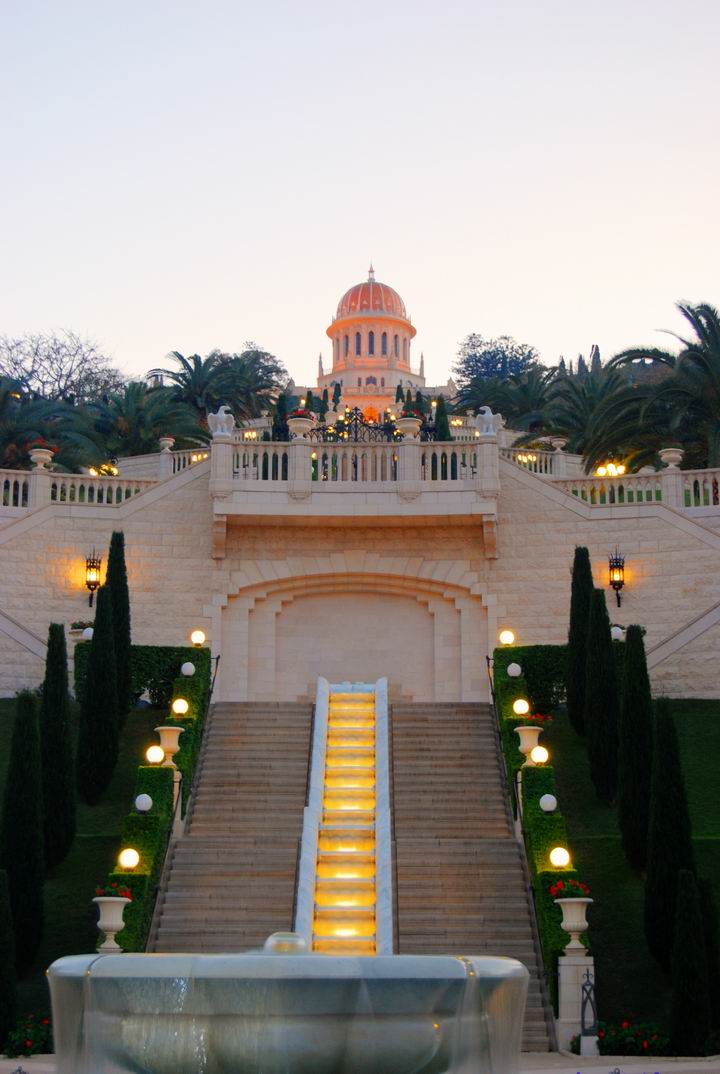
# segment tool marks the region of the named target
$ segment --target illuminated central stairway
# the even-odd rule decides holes
[[[375,692],[343,692],[330,690],[329,697],[322,812],[318,838],[312,947],[313,951],[331,954],[373,955],[376,951],[376,849],[375,826],[376,787]]]

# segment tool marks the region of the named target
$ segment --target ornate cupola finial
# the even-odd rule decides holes
[[[368,282],[374,282],[375,278],[375,271],[371,262],[368,273]]]

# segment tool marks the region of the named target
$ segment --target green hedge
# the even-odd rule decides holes
[[[173,773],[171,768],[140,766],[132,806],[122,830],[121,846],[135,848],[140,855],[140,864],[133,870],[116,869],[108,878],[108,883],[116,882],[126,884],[134,897],[125,912],[125,926],[116,938],[124,951],[143,951],[146,945],[172,823],[172,801]],[[178,697],[184,697],[189,703],[188,713],[181,718],[166,717],[162,725],[183,727],[179,750],[174,759],[182,774],[183,806],[184,810],[191,789],[202,738],[203,725],[210,689],[210,652],[206,649],[173,648],[164,651],[159,647],[132,647],[140,649],[152,648],[162,653],[154,666],[163,666],[162,652],[173,653],[174,666],[178,671],[180,663],[190,659],[197,671],[192,677],[177,676],[167,686],[167,704]],[[153,807],[148,814],[139,814],[134,808],[134,798],[141,793],[147,793],[153,798]]]
[[[143,951],[145,946],[154,908],[156,888],[159,882],[169,836],[172,816],[173,773],[171,768],[140,766],[133,797],[143,793],[149,794],[153,801],[152,809],[143,815],[133,808],[124,821],[121,837],[121,848],[132,847],[140,854],[140,862],[134,870],[117,869],[108,876],[108,884],[115,882],[128,886],[132,893],[132,901],[125,911],[125,926],[116,937],[124,951]]]
[[[524,769],[523,775],[522,797],[523,803],[523,825],[527,855],[535,894],[535,907],[544,961],[552,1002],[557,1009],[557,961],[568,940],[568,936],[561,927],[562,913],[549,893],[549,888],[560,879],[577,878],[577,870],[571,865],[564,869],[557,869],[550,864],[549,854],[553,847],[559,845],[570,848],[564,819],[558,809],[551,813],[544,813],[538,803],[543,794],[557,795],[553,768],[549,766]]]
[[[517,684],[522,682],[534,710],[546,715],[565,699],[565,679],[567,652],[567,645],[529,645],[527,646],[506,646],[496,649],[493,655],[495,678],[498,679],[498,671],[504,672],[510,663],[515,662],[521,666],[523,674],[520,678],[508,681]]]
[[[209,680],[211,656],[209,649],[189,646],[153,646],[131,645],[131,673],[133,698],[137,699],[146,689],[149,693],[152,706],[162,707],[169,704],[173,694],[174,682],[179,673],[181,664],[190,660],[196,667],[195,678],[200,677]],[[76,644],[74,656],[74,684],[76,697],[80,702],[86,677],[90,646],[89,641]]]
[[[577,878],[577,873],[572,864],[565,869],[556,869],[550,865],[549,851],[558,844],[570,848],[565,823],[558,808],[552,813],[545,813],[540,809],[539,800],[545,793],[557,796],[553,768],[548,766],[523,768],[522,795],[524,838],[535,898],[536,917],[551,1000],[557,1011],[557,961],[569,938],[561,927],[562,914],[549,893],[549,888],[560,878]],[[512,704],[519,696],[530,700],[532,710],[546,715],[564,699],[564,686],[566,646],[507,646],[494,651],[494,688],[500,723],[500,735],[510,783],[515,784],[516,774],[524,762],[515,728],[527,722],[513,713]],[[507,666],[513,662],[520,664],[523,674],[515,679],[507,675]]]

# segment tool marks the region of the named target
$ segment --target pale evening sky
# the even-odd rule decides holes
[[[720,303],[719,267],[720,117],[720,0],[494,0],[389,0],[379,3],[135,0],[0,0],[3,225],[0,262],[0,335],[68,328],[96,338],[124,370],[141,375],[174,348],[187,353],[238,349],[250,337],[278,355],[298,382],[315,376],[318,351],[331,358],[326,330],[342,292],[364,277],[371,257],[379,279],[400,291],[417,328],[413,365],[424,350],[429,382],[445,381],[459,340],[471,331],[510,335],[537,346],[548,365],[599,343],[604,357],[631,343],[668,343],[653,330],[682,326],[672,304],[679,299]]]

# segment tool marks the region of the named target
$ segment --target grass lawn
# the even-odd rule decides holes
[[[157,737],[152,733],[160,714],[157,710],[140,709],[130,712],[122,734],[118,764],[110,785],[98,804],[92,807],[79,802],[77,834],[68,857],[48,875],[45,887],[45,935],[35,966],[19,981],[19,1011],[47,1015],[49,1011],[49,998],[44,972],[50,962],[63,955],[94,951],[97,941],[96,910],[91,901],[94,887],[107,873],[118,852],[120,831],[124,817],[131,806],[137,765],[143,760],[144,748]],[[0,700],[0,803],[4,788],[15,707],[14,700]]]
[[[626,863],[622,850],[615,810],[599,803],[590,779],[585,744],[572,729],[563,710],[545,730],[542,739],[552,753],[561,809],[566,821],[574,862],[591,887],[596,902],[590,910],[590,939],[596,962],[599,1017],[612,1022],[633,1015],[639,1019],[662,1021],[668,1016],[670,997],[668,983],[646,949],[643,926],[643,881]],[[720,701],[677,701],[673,702],[692,821],[699,874],[712,879],[717,899],[720,904],[720,808],[718,804],[719,782],[710,760],[720,748]]]

